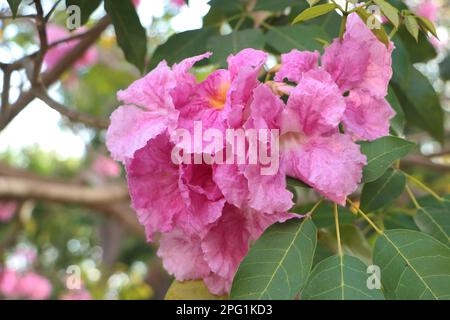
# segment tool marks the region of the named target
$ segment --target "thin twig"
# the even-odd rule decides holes
[[[46,53],[48,49],[48,43],[46,27],[46,19],[45,21],[42,5],[40,0],[36,0],[34,1],[38,17],[36,20],[36,26],[38,33],[40,44],[40,49],[37,54],[34,63],[33,79],[32,77],[31,81],[32,85],[38,84],[40,80],[40,75],[43,62]]]
[[[67,69],[71,67],[74,62],[79,59],[100,36],[106,28],[110,25],[111,21],[110,16],[104,16],[91,30],[90,34],[82,40],[64,57],[56,64],[54,68],[49,71],[42,74],[41,76],[43,85],[47,87],[59,79],[59,78]],[[0,117],[0,131],[6,127],[35,97],[34,93],[31,91],[26,91],[21,94],[14,104],[11,105],[7,114]]]
[[[1,113],[4,114],[7,112],[9,105],[9,96],[10,88],[11,70],[7,67],[3,69],[3,86],[1,98]]]
[[[106,129],[109,125],[108,119],[94,117],[88,114],[85,114],[75,110],[67,107],[51,98],[43,89],[34,88],[33,91],[36,97],[40,99],[44,102],[50,107],[69,119],[74,122],[79,122],[89,126],[101,129]]]

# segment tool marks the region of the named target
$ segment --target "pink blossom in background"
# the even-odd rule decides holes
[[[6,201],[0,201],[0,222],[4,222],[8,221],[13,217],[16,212],[18,208],[18,207],[17,203],[13,201],[9,201],[5,202]]]
[[[17,290],[17,286],[20,278],[18,273],[14,270],[13,270],[6,268],[2,270],[0,270],[0,295],[2,295],[6,297],[15,298],[19,296],[19,294]]]
[[[88,291],[84,289],[79,289],[81,290],[72,290],[67,292],[62,295],[61,294],[60,300],[92,300],[92,296],[91,295]]]
[[[433,0],[423,0],[415,9],[415,13],[419,16],[425,17],[429,20],[434,23],[437,21],[439,9],[439,5]]]
[[[0,293],[6,297],[14,299],[21,298],[35,300],[43,300],[49,298],[52,290],[52,286],[48,279],[31,271],[21,274],[14,270],[9,269],[5,269],[0,272]]]
[[[43,300],[49,298],[52,290],[52,286],[48,279],[44,278],[44,277],[33,272],[28,272],[22,276],[18,282],[17,287],[17,291],[21,297],[23,297],[34,300]]]
[[[78,40],[74,40],[60,44],[48,50],[44,58],[44,62],[49,69],[51,69],[78,44],[80,40],[76,39]],[[59,26],[55,24],[47,24],[47,32],[48,42],[51,46],[51,44],[58,41],[83,32],[87,30],[84,27],[80,28],[73,32],[69,32],[68,30],[63,27]],[[77,60],[74,65],[75,71],[83,68],[88,67],[96,63],[98,59],[98,52],[95,47],[91,47],[86,51],[84,55]]]
[[[141,0],[132,0],[133,5],[136,7],[138,7],[140,4]]]
[[[118,163],[106,156],[100,155],[95,160],[92,166],[96,174],[102,177],[109,178],[114,178],[119,176],[121,172],[121,169]]]
[[[179,7],[183,6],[185,4],[185,0],[171,0],[171,3]]]

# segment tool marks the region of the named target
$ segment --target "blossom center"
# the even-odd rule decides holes
[[[222,110],[224,107],[226,101],[227,95],[227,93],[230,87],[230,82],[226,81],[223,81],[219,86],[218,90],[215,91],[210,97],[208,102],[210,107],[218,110]]]

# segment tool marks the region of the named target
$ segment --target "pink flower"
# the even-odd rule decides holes
[[[136,7],[137,8],[140,4],[141,0],[132,0],[132,2],[135,8]]]
[[[0,202],[0,222],[4,222],[8,221],[13,217],[17,210],[18,206],[16,202],[12,201],[9,201],[5,202]]]
[[[338,126],[346,109],[344,98],[329,74],[323,70],[312,70],[303,74],[302,81],[292,92],[280,120],[281,132],[281,151],[287,174],[303,181],[328,198],[340,204],[345,205],[346,196],[355,191],[362,176],[362,169],[366,162],[365,156],[361,154],[359,147],[346,135],[339,133]]]
[[[185,4],[185,0],[171,0],[171,3],[179,7],[183,6]]]
[[[95,160],[93,164],[93,169],[96,173],[98,175],[102,177],[108,178],[112,178],[117,177],[120,175],[120,165],[110,158],[102,155],[99,155]]]
[[[134,158],[126,164],[128,183],[133,207],[138,214],[139,220],[146,228],[148,238],[152,240],[154,232],[169,232],[178,227],[189,234],[202,233],[207,225],[214,222],[220,217],[225,201],[219,189],[212,179],[212,168],[206,164],[194,165],[175,165],[171,160],[171,152],[174,144],[170,142],[168,135],[164,133],[149,141],[145,147],[137,151]]]
[[[429,20],[434,23],[436,22],[438,17],[439,7],[433,0],[423,0],[415,9],[415,13],[419,16],[425,17]]]
[[[304,72],[316,68],[325,69],[337,85],[341,93],[350,96],[344,100],[346,105],[342,120],[346,130],[357,140],[373,140],[389,134],[389,120],[396,114],[385,99],[389,82],[392,76],[391,57],[393,46],[391,42],[387,47],[377,39],[360,18],[355,14],[350,14],[347,20],[346,31],[342,40],[336,38],[331,45],[326,48],[321,60],[322,66],[318,66],[318,53],[293,51],[287,54],[282,55],[282,63],[280,71],[275,75],[275,80],[280,81],[286,78],[290,81],[300,83]]]
[[[71,41],[62,43],[48,50],[44,58],[44,61],[47,67],[51,69],[78,44],[80,40],[73,40]],[[85,28],[80,28],[72,33],[71,33],[62,27],[55,24],[47,24],[47,34],[48,42],[51,46],[51,44],[69,37],[75,34],[81,33],[85,31]],[[79,70],[90,66],[96,63],[98,59],[98,51],[93,47],[86,51],[84,55],[77,60],[74,65],[75,70]]]
[[[18,296],[17,290],[16,290],[18,282],[19,282],[19,276],[17,272],[13,270],[9,269],[3,269],[5,270],[0,270],[0,294],[6,297],[9,297],[14,298]]]
[[[20,278],[17,286],[17,290],[20,295],[29,299],[36,300],[43,300],[48,298],[51,294],[52,286],[50,282],[45,278],[33,272],[28,272]]]
[[[195,234],[188,235],[179,230],[163,234],[160,241],[160,247],[157,255],[162,258],[165,269],[181,281],[202,278],[209,289],[213,294],[222,295],[229,292],[234,275],[241,261],[248,251],[250,242],[257,239],[266,228],[275,222],[282,222],[294,216],[287,214],[264,214],[250,209],[241,210],[231,205],[225,204],[221,218],[211,225],[207,233],[202,237]]]
[[[60,300],[92,300],[92,296],[91,295],[88,291],[84,289],[79,289],[81,290],[72,290],[61,295]]]
[[[118,99],[126,103],[111,114],[111,124],[107,131],[106,142],[108,148],[112,155],[113,159],[124,162],[128,159],[133,158],[135,152],[144,147],[149,141],[167,130],[172,131],[177,127],[179,115],[179,108],[185,104],[194,91],[194,88],[197,84],[194,76],[189,73],[190,68],[198,61],[211,55],[207,53],[203,55],[183,60],[180,64],[174,65],[172,69],[168,67],[165,61],[161,62],[157,67],[143,78],[136,81],[125,90],[117,92]]]
[[[0,293],[5,296],[11,298],[23,298],[35,300],[43,300],[49,298],[52,290],[52,286],[49,280],[31,271],[24,274],[18,274],[16,270],[5,269],[0,274]]]

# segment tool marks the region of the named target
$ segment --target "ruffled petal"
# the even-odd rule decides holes
[[[371,31],[356,13],[353,13],[348,16],[345,33],[342,41],[337,38],[325,51],[322,61],[324,68],[333,75],[333,79],[336,81],[343,92],[354,89],[365,89],[373,95],[379,97],[386,97],[388,84],[392,76],[392,60],[391,55],[394,47],[391,42],[388,47],[377,39]]]
[[[244,167],[239,165],[233,164],[219,164],[214,166],[214,181],[216,182],[228,203],[229,203],[239,208],[242,208],[249,197],[248,182],[243,173]]]
[[[132,207],[136,210],[138,217],[140,223],[145,226],[147,237],[152,241],[154,232],[168,232],[173,229],[175,219],[187,214],[185,203],[179,189],[179,170],[178,166],[174,165],[171,160],[171,154],[172,146],[166,134],[161,134],[154,139],[148,142],[146,146],[138,151],[133,159],[127,163],[126,167],[129,190],[132,202]]]
[[[301,80],[303,73],[308,71],[317,67],[320,54],[318,51],[310,52],[312,51],[299,51],[295,49],[290,52],[281,55],[281,68],[276,74],[274,78],[275,81],[283,81],[286,79],[289,81],[299,83]]]
[[[165,115],[154,111],[146,111],[134,106],[129,105],[120,107],[113,112],[111,116],[111,123],[107,131],[106,138],[106,144],[114,160],[125,162],[128,159],[132,159],[136,151],[144,147],[148,141],[154,138],[165,130],[174,126],[178,115],[175,110],[174,113]]]
[[[357,189],[358,184],[361,180],[362,176],[362,169],[366,162],[366,158],[360,151],[360,147],[352,141],[351,137],[338,133],[325,137],[311,137],[304,142],[300,142],[295,147],[292,143],[289,150],[285,150],[283,157],[283,161],[287,168],[287,174],[303,181],[331,200],[341,205],[345,205],[346,197]]]
[[[162,234],[160,241],[160,246],[157,252],[158,257],[162,259],[164,268],[179,281],[192,280],[207,277],[210,273],[210,269],[203,257],[203,253],[201,247],[201,241],[199,237],[193,235],[189,236],[178,230],[171,231],[173,232]]]
[[[163,110],[170,111],[174,109],[174,105],[171,96],[171,92],[177,85],[175,77],[171,69],[167,65],[166,61],[161,61],[158,66],[144,77],[135,81],[125,90],[120,90],[117,94],[117,99],[127,104],[132,104],[136,106],[142,107],[148,110],[162,112]]]
[[[173,65],[172,69],[177,83],[176,89],[172,91],[172,96],[175,106],[179,107],[184,105],[189,102],[190,97],[196,92],[197,83],[194,75],[189,72],[194,65],[196,63],[211,56],[212,52],[208,52],[201,55],[196,56],[184,59],[180,63]]]
[[[347,107],[344,115],[343,122],[347,130],[358,140],[373,140],[389,134],[390,120],[396,113],[384,98],[379,98],[371,96],[367,91],[357,90],[351,92],[345,99]]]
[[[304,74],[303,78],[300,84],[292,91],[287,104],[287,108],[283,115],[281,129],[282,133],[293,131],[301,132],[307,136],[318,134],[326,133],[336,128],[341,121],[345,108],[345,102],[338,88],[327,72],[322,70],[313,70]]]
[[[203,250],[205,259],[213,272],[226,279],[231,280],[235,273],[240,262],[247,252],[249,244],[249,240],[250,234],[246,227],[246,220],[240,209],[227,204],[224,208],[222,217],[216,223],[209,231],[202,241],[201,245]]]

